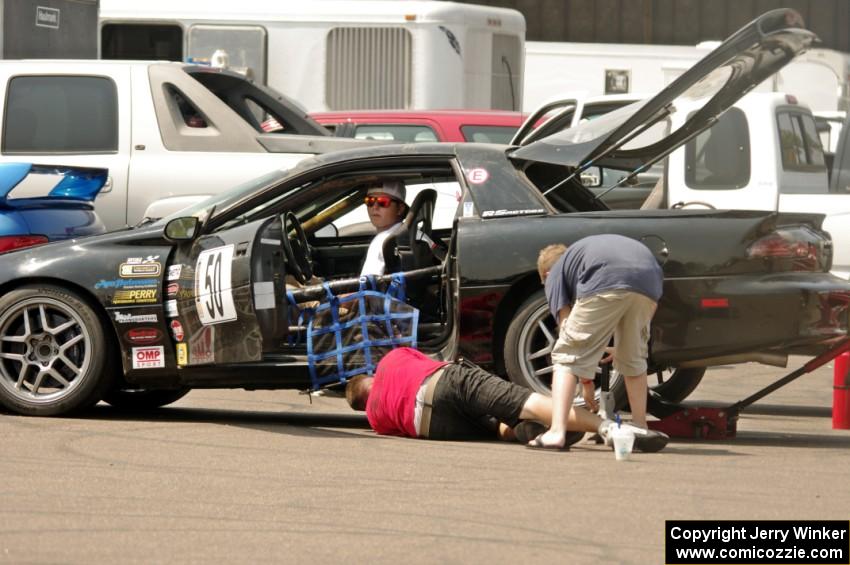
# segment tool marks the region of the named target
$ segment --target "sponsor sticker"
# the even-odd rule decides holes
[[[178,280],[180,278],[182,271],[182,265],[169,265],[167,273],[167,280],[170,281]]]
[[[39,27],[43,27],[55,29],[59,29],[60,25],[60,15],[61,13],[59,9],[41,6],[36,6],[36,16],[35,25]]]
[[[162,368],[165,366],[164,357],[164,346],[155,346],[153,347],[133,347],[131,350],[133,369],[139,369]]]
[[[178,343],[176,347],[177,361],[177,366],[184,366],[188,364],[188,349],[187,344],[183,343]]]
[[[473,168],[467,172],[467,179],[469,183],[474,184],[481,184],[487,181],[489,177],[489,174],[487,170],[482,168]]]
[[[115,321],[122,324],[135,323],[158,323],[158,316],[155,314],[130,314],[119,312],[114,312]]]
[[[463,207],[463,217],[473,217],[474,215],[474,203],[472,202],[464,202]]]
[[[136,264],[122,263],[120,267],[119,274],[123,278],[146,277],[156,277],[160,275],[161,269],[161,264],[157,262],[156,263],[140,264]]]
[[[190,337],[190,342],[191,360],[193,365],[207,364],[215,363],[215,355],[213,347],[215,336],[215,326],[203,326],[200,332],[194,332]]]
[[[143,289],[119,290],[114,293],[112,301],[113,304],[138,304],[157,303],[157,289]]]
[[[178,316],[177,300],[167,300],[165,303],[165,312],[167,317],[173,318]]]
[[[237,318],[232,292],[231,266],[234,250],[234,245],[228,245],[201,252],[198,258],[195,271],[195,301],[200,320],[203,325],[211,325],[231,321]]]
[[[172,282],[167,285],[167,291],[166,293],[168,297],[172,298],[177,296],[179,289],[179,284],[176,282]]]
[[[185,336],[185,334],[181,323],[177,320],[173,320],[170,322],[170,326],[174,339],[179,342],[182,342]]]
[[[143,327],[141,328],[134,328],[127,331],[124,335],[126,341],[133,344],[140,345],[148,345],[158,343],[162,340],[162,333],[159,329],[152,327]]]
[[[95,289],[129,288],[148,288],[158,286],[159,280],[155,278],[147,278],[143,279],[118,279],[106,280],[102,279],[97,283],[95,285]]]
[[[482,212],[481,217],[483,218],[492,217],[515,216],[530,215],[541,214],[546,211],[543,209],[526,209],[516,210],[500,209],[498,210],[490,210]]]

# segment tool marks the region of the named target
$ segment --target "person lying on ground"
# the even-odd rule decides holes
[[[552,406],[550,398],[510,382],[472,365],[435,361],[413,348],[397,348],[385,355],[378,364],[374,377],[360,376],[352,378],[346,385],[346,399],[353,409],[366,412],[370,427],[379,434],[438,440],[485,440],[495,438],[527,442],[546,429],[551,422]],[[582,432],[572,435],[571,442],[578,441],[587,430],[608,437],[613,423],[577,406],[569,413],[570,429]],[[651,452],[653,444],[637,440],[636,448]]]

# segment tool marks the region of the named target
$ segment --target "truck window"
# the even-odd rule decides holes
[[[3,128],[2,153],[7,154],[102,153],[115,153],[118,149],[118,107],[116,86],[110,78],[89,76],[23,76],[12,78],[9,83]]]
[[[357,139],[365,139],[408,142],[434,142],[438,141],[437,135],[431,127],[423,125],[399,125],[387,124],[385,125],[362,125],[356,126],[354,136]]]
[[[482,126],[464,125],[461,129],[464,139],[469,142],[508,144],[516,132],[517,127],[505,126]]]
[[[783,169],[787,171],[810,172],[818,172],[826,170],[823,150],[814,120],[810,115],[793,112],[780,112],[777,116],[780,140],[780,148],[782,159]]]
[[[743,111],[733,107],[723,114],[716,124],[701,133],[686,144],[685,153],[686,170],[685,175],[686,185],[692,189],[715,190],[733,190],[746,186],[750,179],[750,144],[747,120]]]

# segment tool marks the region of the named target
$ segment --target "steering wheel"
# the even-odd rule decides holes
[[[698,201],[691,201],[687,202],[681,201],[670,206],[671,209],[683,209],[689,206],[695,205],[704,207],[708,209],[716,209],[716,207],[708,202]]]
[[[294,213],[290,211],[285,213],[281,218],[282,226],[282,245],[287,261],[289,271],[301,284],[305,284],[313,277],[311,253],[304,230]],[[294,231],[294,236],[291,240],[289,235],[290,231]]]

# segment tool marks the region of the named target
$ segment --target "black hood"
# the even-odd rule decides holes
[[[530,144],[511,149],[508,154],[512,159],[564,165],[582,170],[593,165],[628,170],[642,168],[662,158],[714,123],[722,113],[754,87],[776,72],[817,41],[817,36],[804,28],[802,17],[791,9],[779,9],[768,12],[746,25],[654,97],[620,109],[572,128],[558,132]],[[660,136],[653,133],[653,126],[660,127],[666,117],[678,111],[693,112],[692,117],[675,130]]]

